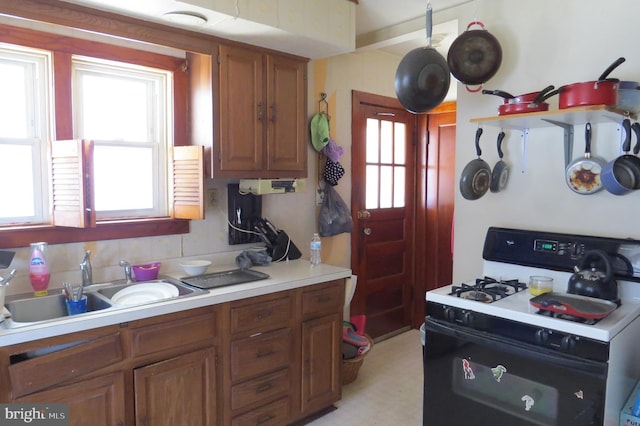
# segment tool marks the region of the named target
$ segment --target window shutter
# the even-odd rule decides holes
[[[58,140],[52,142],[51,147],[53,214],[53,225],[57,226],[81,228],[88,228],[96,226],[93,186],[93,152],[94,146],[93,141],[85,140]]]
[[[204,146],[174,146],[172,149],[172,157],[171,161],[172,169],[171,200],[172,200],[171,211],[171,217],[178,219],[204,219],[205,215],[204,210]]]

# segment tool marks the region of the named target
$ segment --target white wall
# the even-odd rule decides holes
[[[623,56],[627,61],[610,75],[625,80],[640,80],[640,52],[637,47],[636,17],[640,12],[640,3],[633,0],[611,0],[606,2],[594,0],[539,0],[534,2],[523,0],[481,0],[475,5],[460,10],[461,32],[470,20],[477,18],[485,23],[488,30],[498,38],[503,50],[503,60],[500,70],[484,87],[492,89],[501,89],[516,95],[539,90],[549,84],[559,86],[576,82],[596,80],[599,74],[618,57]],[[476,276],[481,269],[481,251],[487,226],[499,226],[607,236],[640,238],[637,215],[640,211],[640,192],[620,197],[603,192],[587,196],[573,193],[564,182],[563,132],[559,127],[529,131],[525,172],[521,172],[522,167],[521,132],[510,131],[504,143],[505,157],[511,164],[513,173],[505,191],[497,194],[489,193],[479,200],[469,201],[456,194],[455,229],[454,280],[464,280]],[[475,158],[473,142],[477,126],[469,122],[470,118],[494,116],[502,99],[497,97],[470,93],[459,87],[458,97],[456,166],[458,177],[467,162]],[[619,155],[617,124],[594,125],[593,152],[609,160]],[[484,124],[483,157],[491,166],[496,163],[495,140],[500,129]],[[584,151],[584,126],[575,125],[574,159]],[[552,109],[557,108],[557,96],[550,99]]]

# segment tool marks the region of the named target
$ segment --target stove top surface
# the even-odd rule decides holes
[[[538,309],[529,303],[530,299],[534,297],[529,291],[520,291],[490,303],[484,303],[474,300],[452,295],[454,285],[450,285],[427,292],[425,300],[442,304],[520,322],[548,329],[607,342],[611,339],[632,321],[640,315],[640,299],[630,298],[623,300],[621,306],[604,318],[595,323],[587,322],[576,322],[560,317],[538,314]]]

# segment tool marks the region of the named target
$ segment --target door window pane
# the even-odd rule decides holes
[[[381,147],[380,162],[385,164],[389,164],[393,163],[393,147],[394,143],[392,127],[392,123],[388,121],[381,121],[380,143]]]
[[[379,196],[379,190],[378,186],[379,178],[378,165],[366,165],[366,200],[365,204],[367,209],[371,209],[378,208]]]
[[[373,119],[367,119],[366,132],[366,163],[377,163],[379,158],[379,120]]]

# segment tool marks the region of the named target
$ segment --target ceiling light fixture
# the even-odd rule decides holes
[[[207,18],[200,14],[192,12],[184,11],[176,11],[174,12],[168,12],[163,14],[164,18],[172,22],[185,25],[195,26],[204,24],[207,22]]]

